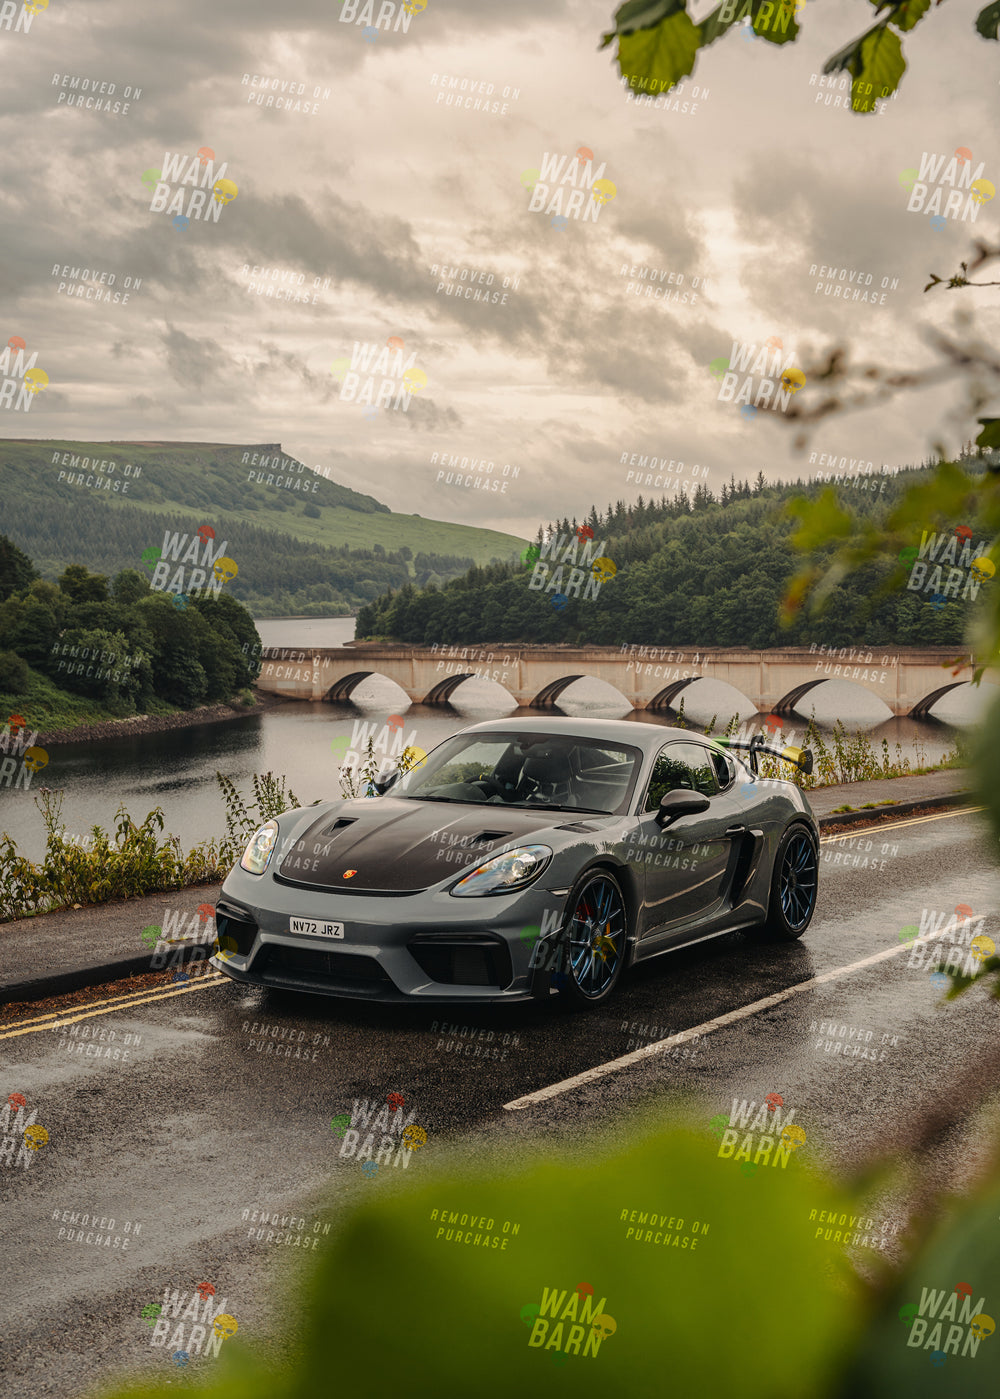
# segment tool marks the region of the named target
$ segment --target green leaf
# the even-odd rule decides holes
[[[984,448],[993,448],[1000,447],[1000,418],[978,418],[978,422],[983,425],[982,430],[975,440],[977,446]],[[998,6],[1000,6],[1000,0],[998,0]]]
[[[1000,0],[993,0],[993,2],[985,7],[976,18],[975,26],[978,33],[985,38],[998,40],[998,25],[1000,25]]]
[[[737,22],[737,9],[734,8],[728,18],[723,19],[722,14],[726,7],[725,3],[719,6],[707,16],[698,26],[701,37],[701,43],[703,47],[713,42]]]
[[[780,44],[795,40],[799,33],[799,27],[794,18],[795,0],[741,0],[737,0],[728,16],[723,18],[723,13],[728,7],[723,3],[700,23],[701,43],[703,47],[713,42],[733,26],[740,24],[746,17],[751,16],[755,34],[769,42]],[[767,5],[766,16],[762,13]]]
[[[679,10],[653,28],[622,35],[619,40],[618,62],[622,77],[641,79],[641,85],[660,90],[668,90],[682,78],[688,76],[693,70],[701,41],[700,32],[684,10]]]
[[[901,41],[897,35],[887,28],[881,27],[865,36],[860,43],[860,71],[855,71],[855,80],[852,86],[852,107],[855,111],[868,112],[875,110],[876,103],[897,89],[900,80],[907,66],[903,58]]]
[[[833,487],[827,487],[816,500],[811,500],[807,497],[797,497],[788,502],[784,510],[784,515],[799,519],[799,527],[791,537],[794,547],[804,552],[811,552],[830,543],[833,539],[850,537],[854,530],[855,520],[853,514],[841,507],[837,494]]]
[[[861,44],[868,35],[876,32],[884,27],[884,23],[880,22],[864,35],[851,41],[842,49],[838,51],[824,64],[823,73],[828,74],[838,71],[846,70],[856,77],[861,61]]]
[[[605,47],[616,37],[632,33],[640,29],[652,28],[675,13],[685,8],[685,0],[628,0],[615,13],[614,20],[615,28],[602,36],[601,48]]]
[[[888,17],[869,28],[864,34],[837,50],[834,56],[828,58],[822,67],[823,73],[841,73],[846,70],[853,78],[861,77],[867,81],[866,67],[870,60],[871,42],[887,32]],[[892,34],[898,46],[900,40]]]
[[[764,3],[754,3],[753,33],[769,42],[779,45],[795,41],[801,30],[794,18],[794,0],[775,0],[772,8],[767,0],[769,7],[765,14]]]
[[[903,31],[912,30],[928,11],[930,7],[931,0],[906,0],[897,7],[889,18],[889,22],[897,28]]]
[[[653,27],[675,12],[684,8],[684,0],[629,0],[617,10],[615,17],[616,29],[619,34],[633,32],[637,29]]]
[[[985,804],[989,820],[996,835],[1000,841],[1000,744],[995,740],[1000,728],[1000,700],[995,698],[981,726],[977,743],[973,769],[980,798]]]
[[[432,1399],[474,1392],[482,1399],[534,1398],[564,1391],[579,1399],[606,1399],[608,1392],[639,1395],[663,1393],[663,1355],[668,1354],[673,1389],[685,1394],[704,1373],[703,1320],[718,1303],[721,1277],[738,1297],[712,1355],[712,1388],[748,1399],[791,1399],[802,1394],[802,1376],[830,1373],[857,1331],[857,1293],[842,1251],[816,1243],[808,1212],[817,1206],[844,1209],[845,1191],[817,1180],[801,1148],[785,1168],[760,1166],[748,1176],[706,1127],[711,1114],[730,1105],[718,1099],[704,1110],[704,1128],[646,1134],[613,1157],[592,1144],[587,1162],[537,1161],[506,1177],[455,1168],[436,1180],[415,1173],[431,1164],[417,1159],[405,1182],[385,1182],[380,1196],[356,1210],[308,1283],[301,1331],[305,1348],[293,1391],[302,1398],[328,1392],[330,1373],[337,1372],[338,1389],[362,1399],[384,1392],[385,1375],[396,1376],[411,1399]],[[570,1353],[560,1377],[552,1346],[555,1323],[530,1347],[531,1327],[520,1318],[521,1309],[557,1292],[574,1308],[576,1286],[589,1285],[619,1328],[594,1357]],[[745,1359],[778,1316],[795,1314],[795,1329],[761,1364],[748,1366]],[[656,1207],[665,1222],[640,1226],[635,1216]],[[662,1240],[679,1235],[697,1239],[697,1247],[664,1246]],[[506,1240],[506,1247],[474,1246],[475,1235]],[[708,1225],[706,1234],[692,1232],[696,1221]]]
[[[994,1164],[992,1174],[985,1162],[978,1172],[985,1183],[970,1188],[963,1184],[964,1198],[941,1199],[934,1211],[940,1218],[933,1236],[906,1265],[906,1271],[884,1297],[880,1315],[872,1324],[839,1392],[851,1399],[883,1399],[889,1395],[906,1395],[910,1399],[941,1399],[941,1373],[932,1361],[934,1320],[925,1313],[921,1330],[914,1331],[900,1320],[900,1307],[912,1303],[922,1307],[927,1293],[952,1294],[964,1281],[972,1289],[971,1306],[985,1296],[988,1314],[993,1315],[1000,1277],[1000,1233],[997,1226],[1000,1198]],[[952,1392],[974,1399],[996,1392],[995,1358],[985,1349],[978,1356],[965,1346],[971,1329],[967,1321],[961,1324],[959,1341],[946,1356]],[[946,1342],[950,1321],[939,1323],[939,1337]],[[979,1343],[984,1348],[992,1343],[988,1339]]]

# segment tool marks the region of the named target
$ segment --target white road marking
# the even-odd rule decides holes
[[[937,936],[937,932],[931,932],[910,942],[901,944],[844,967],[828,972],[673,1036],[654,1043],[505,1104],[505,1110],[519,1110],[554,1097],[633,1065],[675,1046],[683,1044],[696,1037],[733,1023],[782,1002],[799,993],[897,955],[917,942],[925,942]],[[941,819],[951,819],[984,809],[979,806],[955,810],[937,815],[913,818],[879,827],[878,830],[890,830]],[[843,836],[821,837],[821,844],[847,838]]]
[[[843,967],[828,972],[747,1005],[690,1029],[654,1043],[505,1104],[505,1110],[519,1110],[550,1099],[633,1065],[675,1046],[684,1044],[693,1038],[734,1023],[785,1001],[802,992],[909,951],[914,944],[930,941],[939,935],[936,930]]]

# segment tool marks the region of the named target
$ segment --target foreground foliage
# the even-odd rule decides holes
[[[617,59],[620,72],[636,90],[656,93],[668,90],[694,71],[700,51],[726,37],[731,29],[748,25],[751,37],[777,46],[796,42],[800,33],[799,19],[806,9],[805,0],[725,0],[697,24],[688,16],[686,0],[628,0],[615,11],[612,30],[602,36],[601,49],[617,40]],[[900,36],[910,31],[931,12],[931,0],[873,0],[874,16],[867,4],[855,6],[864,28],[826,61],[823,73],[846,72],[852,77],[852,110],[868,115],[879,110],[878,103],[897,91],[907,67]],[[991,0],[974,19],[975,30],[982,38],[997,40],[1000,21],[1000,2]],[[943,41],[941,18],[937,19],[939,42]]]
[[[839,1399],[860,1395],[984,1395],[996,1389],[990,1339],[981,1354],[949,1355],[945,1388],[925,1346],[910,1346],[911,1330],[899,1319],[900,1306],[923,1307],[925,1288],[947,1290],[968,1277],[974,1306],[985,1295],[988,1309],[1000,1286],[999,1187],[977,1189],[964,1200],[941,1194],[928,1205],[937,1220],[914,1220],[909,1238],[910,1260],[892,1269],[877,1254],[881,1222],[900,1218],[883,1198],[917,1163],[840,1185],[815,1167],[823,1131],[807,1122],[807,1140],[783,1168],[762,1164],[748,1174],[707,1127],[716,1104],[699,1106],[693,1125],[665,1128],[651,1120],[629,1124],[627,1150],[596,1141],[564,1141],[558,1153],[488,1172],[470,1156],[434,1170],[442,1146],[432,1133],[398,1183],[382,1169],[363,1187],[365,1201],[342,1212],[327,1250],[296,1277],[271,1340],[245,1318],[210,1370],[197,1356],[185,1376],[186,1390],[205,1399],[309,1399],[336,1389],[360,1398],[383,1396],[388,1373],[414,1398],[547,1396],[563,1390],[581,1396],[685,1394],[702,1388],[747,1399]],[[877,1280],[864,1283],[829,1226],[816,1223],[821,1210],[852,1220],[874,1218],[875,1244],[851,1248],[851,1259]],[[172,1346],[164,1336],[162,1380],[112,1388],[118,1398],[174,1394]],[[608,1335],[589,1356],[571,1341],[575,1316],[589,1334],[596,1313]],[[336,1204],[362,1180],[356,1163],[337,1162]],[[138,1314],[130,1324],[138,1345],[148,1343]],[[543,1302],[549,1314],[536,1329],[533,1319]]]

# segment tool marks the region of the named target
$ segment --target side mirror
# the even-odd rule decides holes
[[[376,781],[372,784],[377,794],[382,795],[399,780],[400,774],[398,770],[391,773],[381,780]]]
[[[684,789],[675,789],[665,793],[661,799],[655,818],[657,825],[665,827],[681,816],[701,813],[707,811],[710,805],[709,798],[701,793]]]

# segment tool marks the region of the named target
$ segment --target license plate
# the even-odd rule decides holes
[[[340,922],[326,922],[292,917],[290,921],[290,932],[294,934],[301,934],[323,936],[343,939],[345,935],[344,924]]]

